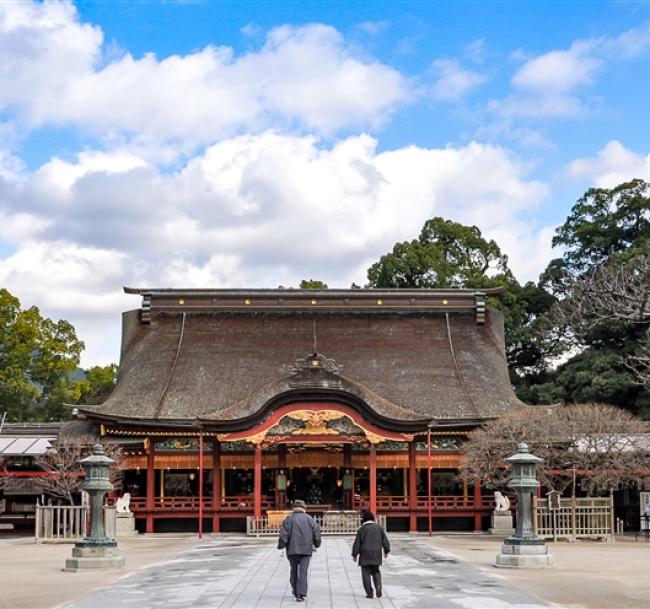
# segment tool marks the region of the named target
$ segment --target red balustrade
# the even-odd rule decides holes
[[[409,503],[408,496],[377,496],[377,509],[384,511],[401,510],[408,509]]]
[[[430,499],[433,512],[476,511],[491,511],[494,507],[494,499],[490,496],[481,497],[477,506],[473,497],[453,496],[434,496]],[[253,512],[254,507],[253,494],[248,495],[224,496],[216,510],[211,497],[206,496],[203,500],[203,510],[210,512]],[[198,512],[198,497],[194,496],[187,497],[154,497],[153,511],[161,513],[176,512]],[[409,510],[409,496],[377,496],[377,511],[381,513],[400,512],[405,512]],[[132,511],[137,514],[147,512],[145,496],[131,497],[130,506]],[[353,509],[369,509],[369,496],[355,496]],[[262,510],[275,509],[275,496],[262,496]],[[428,509],[427,496],[418,496],[416,506],[417,511]],[[514,503],[511,499],[511,508],[515,508]]]
[[[461,496],[431,496],[431,503],[432,510],[440,512],[453,511],[482,510],[490,510],[494,509],[494,500],[492,496],[481,497],[477,506],[475,500],[472,496],[465,497]],[[377,496],[377,508],[379,512],[401,511],[409,509],[409,500],[408,496]],[[369,498],[366,496],[357,496],[354,500],[354,509],[367,509],[369,505]],[[428,509],[428,500],[426,496],[417,496],[416,509],[420,510],[424,510]]]
[[[474,509],[475,502],[473,497],[453,496],[431,496],[431,506],[433,510],[445,511],[454,510],[461,510]],[[423,509],[428,509],[429,505],[428,497],[418,497],[417,502],[417,507]]]
[[[160,512],[191,512],[195,511],[198,512],[199,500],[197,496],[181,497],[154,497],[154,503],[153,510]],[[219,511],[232,511],[236,512],[253,510],[253,495],[243,495],[241,496],[224,496],[221,501]],[[131,497],[130,506],[131,510],[135,513],[147,511],[146,504],[146,497],[137,496],[139,497]],[[274,505],[274,497],[270,496],[262,496],[262,505],[263,509],[273,509]],[[209,511],[213,511],[213,503],[211,497],[203,497],[203,509]]]

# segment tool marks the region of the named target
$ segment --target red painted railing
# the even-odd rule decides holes
[[[452,496],[432,496],[431,501],[431,507],[434,512],[481,511],[491,511],[494,507],[494,499],[490,496],[481,497],[476,506],[474,497]],[[154,497],[153,512],[198,512],[199,503],[198,496],[188,497]],[[253,512],[254,502],[252,495],[224,496],[216,511],[221,512]],[[377,510],[381,513],[409,511],[409,496],[377,496]],[[130,507],[135,514],[147,511],[145,497],[140,496],[131,498]],[[369,498],[365,496],[357,496],[354,501],[353,509],[367,509],[369,505]],[[262,496],[262,510],[275,509],[275,498],[271,496]],[[427,497],[418,496],[416,510],[420,511],[428,509]],[[204,497],[203,504],[203,511],[213,512],[214,508],[211,497]],[[510,503],[513,508],[515,503]]]
[[[494,509],[494,499],[490,496],[482,497],[477,506],[472,496],[465,497],[461,496],[432,496],[431,501],[431,506],[433,511],[453,511],[482,510],[490,510]],[[405,510],[409,510],[409,500],[408,496],[378,496],[376,500],[377,502],[377,510],[381,512],[385,512]],[[354,505],[354,509],[363,509],[368,507],[369,503],[369,497],[363,496],[355,498]],[[418,496],[417,500],[416,509],[421,510],[428,509],[428,498],[423,496]]]
[[[166,512],[175,511],[189,512],[198,511],[199,505],[199,498],[195,496],[183,496],[179,497],[155,497],[153,511]],[[219,511],[253,511],[253,495],[243,495],[241,496],[227,496],[222,498]],[[130,509],[135,513],[147,511],[146,502],[146,497],[139,496],[130,498]],[[262,496],[262,509],[273,509],[274,503],[274,497],[268,496]],[[213,503],[211,497],[203,497],[203,509],[209,511],[213,511]]]

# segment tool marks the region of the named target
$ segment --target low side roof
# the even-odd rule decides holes
[[[6,457],[11,456],[35,456],[45,454],[52,444],[56,440],[56,436],[51,436],[47,437],[41,436],[32,436],[0,435],[0,456]]]
[[[274,395],[298,391],[296,361],[316,351],[333,360],[330,387],[360,398],[381,417],[396,421],[435,420],[443,421],[488,419],[521,405],[510,386],[504,354],[500,315],[481,311],[476,292],[423,290],[395,293],[364,290],[298,293],[293,302],[284,290],[262,292],[202,291],[194,298],[190,292],[164,290],[159,297],[154,290],[144,295],[144,308],[124,314],[123,354],[117,387],[104,405],[82,407],[85,412],[108,418],[171,421],[204,419],[227,422],[254,416]],[[226,299],[237,298],[237,306],[228,306]],[[255,299],[267,299],[256,307]]]

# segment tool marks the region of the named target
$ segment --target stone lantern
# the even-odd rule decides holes
[[[103,503],[104,495],[113,488],[109,478],[110,467],[116,462],[104,454],[103,447],[97,443],[91,450],[91,455],[78,462],[86,475],[81,486],[90,496],[90,534],[76,543],[72,551],[72,557],[67,559],[65,570],[72,571],[83,569],[94,569],[124,567],[124,558],[120,555],[115,541],[107,537],[104,524]]]
[[[516,525],[514,534],[504,540],[501,550],[496,559],[496,566],[514,568],[540,568],[553,566],[553,558],[548,552],[548,547],[543,538],[537,537],[534,531],[532,509],[532,494],[537,491],[539,483],[536,477],[537,465],[541,463],[541,459],[529,453],[527,444],[521,442],[517,447],[517,453],[505,460],[512,465],[512,476],[508,487],[515,491],[517,500],[516,519]]]

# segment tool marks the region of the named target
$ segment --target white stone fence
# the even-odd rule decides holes
[[[615,528],[613,496],[609,497],[559,498],[554,501],[533,497],[533,522],[536,534],[541,537],[554,540],[563,539],[574,541],[583,538],[614,542]]]
[[[35,516],[35,543],[73,543],[85,537],[89,531],[89,506],[63,506],[41,505],[37,504]],[[116,519],[116,511],[114,506],[104,506],[104,522],[107,538],[115,539]]]

